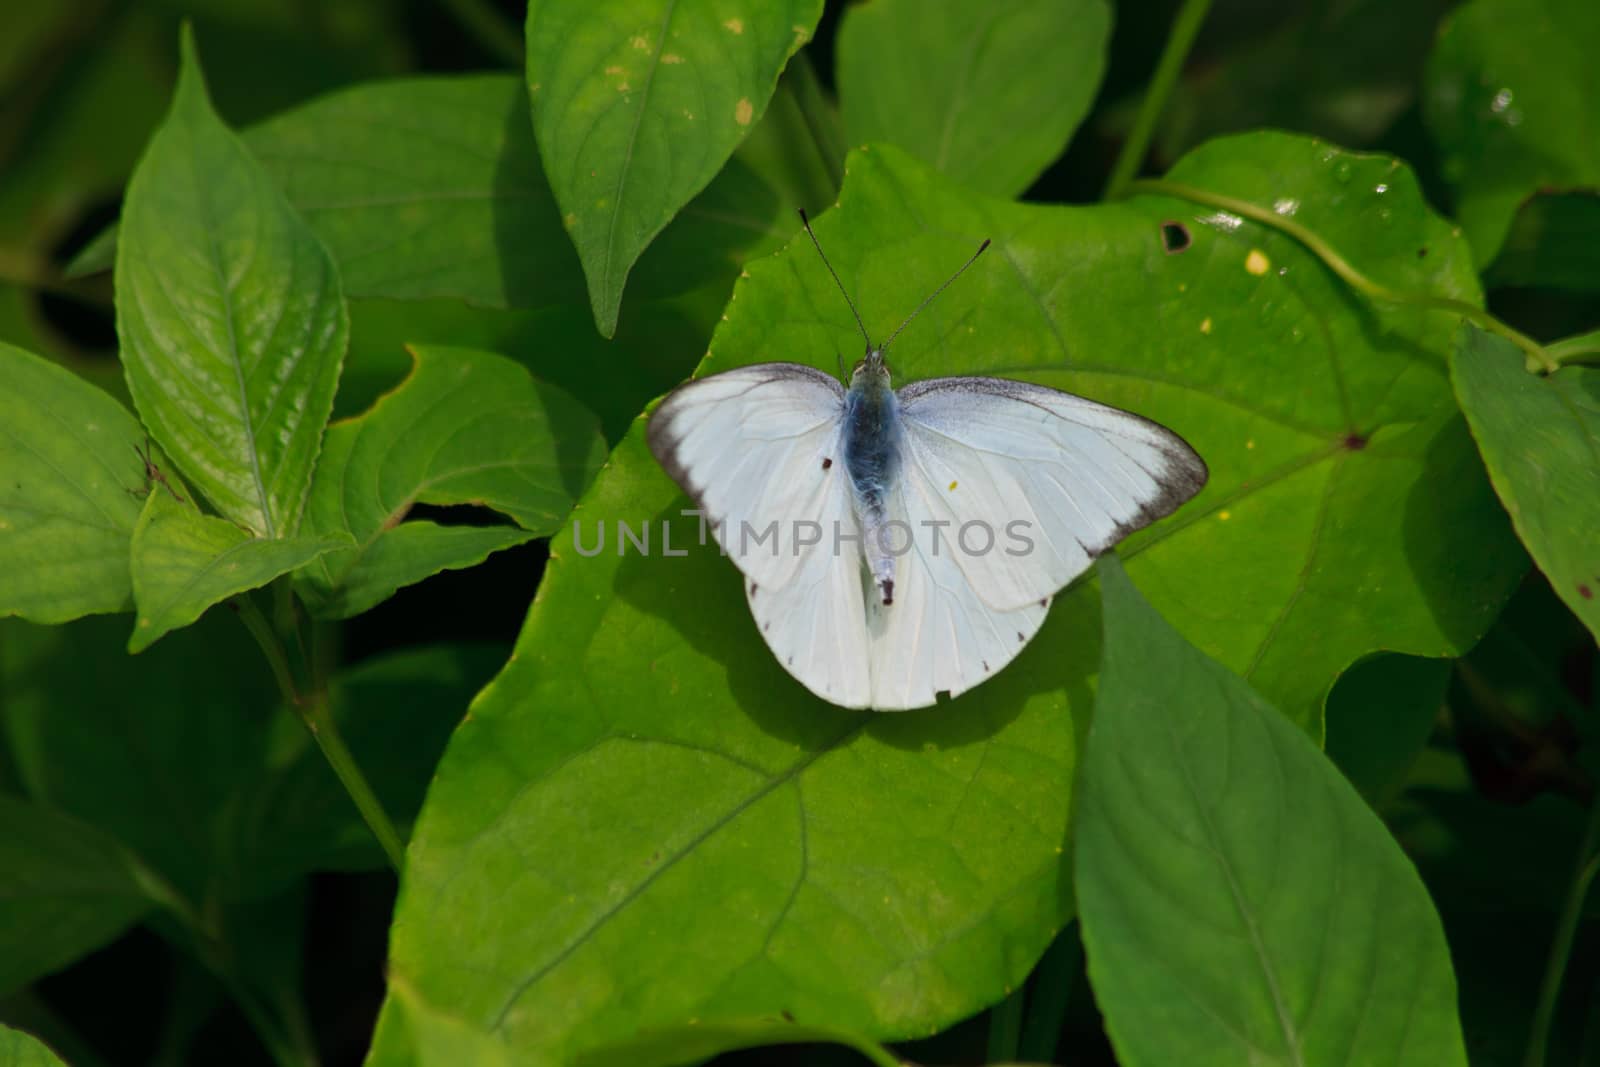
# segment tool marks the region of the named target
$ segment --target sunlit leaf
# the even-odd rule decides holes
[[[608,337],[614,332],[625,282],[641,252],[678,212],[710,182],[764,111],[784,63],[810,36],[821,13],[821,0],[757,0],[732,10],[713,0],[532,0],[527,17],[527,76],[539,153],[566,228],[583,266],[597,326]]]
[[[0,1024],[0,1067],[67,1067],[46,1045],[22,1031]]]
[[[1441,924],[1416,871],[1377,817],[1310,740],[1233,674],[1183,640],[1145,602],[1120,566],[1101,563],[1105,633],[1096,711],[1083,760],[1075,832],[1075,882],[1095,999],[1124,1067],[1181,1063],[1196,1065],[1366,1063],[1436,1067],[1466,1064],[1449,953]]]
[[[181,75],[172,108],[130,182],[119,243],[116,276],[118,331],[131,392],[145,424],[190,483],[223,515],[266,538],[295,533],[343,359],[348,323],[337,274],[329,255],[245,148],[211,111],[190,36],[185,33]]]
[[[130,605],[129,544],[147,482],[141,454],[145,439],[135,419],[110,396],[61,367],[22,350],[0,342],[0,522],[0,615],[17,615],[40,622],[61,622],[87,614],[127,610]]]
[[[935,0],[880,0],[848,8],[838,33],[838,92],[851,144],[889,140],[972,188],[1004,196],[1019,195],[1064,149],[1087,112],[1099,86],[1111,29],[1111,12],[1104,0]]]
[[[343,618],[363,612],[401,588],[445,569],[472,566],[494,551],[555,532],[606,456],[596,418],[563,391],[535,380],[517,363],[492,353],[457,348],[419,347],[412,350],[414,368],[409,378],[361,417],[336,423],[329,429],[308,510],[305,531],[329,538],[349,538],[354,546],[326,555],[300,574],[299,589],[317,613]],[[493,509],[513,519],[515,526],[447,526],[425,520],[401,521],[418,503],[444,506],[471,504]]]
[[[1523,370],[1520,353],[1509,341],[1475,330],[1464,330],[1452,364],[1455,387],[1497,491],[1520,537],[1560,598],[1600,638],[1600,462],[1600,368],[1566,367],[1542,379]]]

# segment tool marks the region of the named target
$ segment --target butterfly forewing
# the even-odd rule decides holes
[[[775,589],[789,581],[802,561],[794,543],[801,521],[818,521],[845,475],[837,457],[844,391],[834,379],[809,367],[788,363],[750,365],[690,382],[668,395],[653,413],[648,428],[649,445],[665,469],[696,502],[741,570],[759,585]]]
[[[912,383],[899,391],[905,433],[902,471],[908,519],[914,529],[933,522],[951,546],[952,557],[977,597],[991,609],[1016,610],[1050,596],[1083,572],[1095,558],[1131,532],[1168,514],[1199,491],[1206,479],[1206,466],[1181,437],[1142,417],[1046,387],[1004,379],[959,376]]]

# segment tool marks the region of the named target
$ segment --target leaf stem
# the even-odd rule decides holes
[[[296,706],[296,710],[368,826],[383,848],[397,875],[404,867],[404,844],[339,733],[333,717],[326,689],[319,688],[304,702]]]
[[[1107,200],[1121,199],[1128,193],[1129,187],[1146,156],[1159,118],[1175,86],[1199,29],[1208,12],[1212,0],[1185,0],[1174,21],[1154,74],[1141,102],[1134,124],[1122,146],[1102,196]]]
[[[1560,990],[1587,893],[1600,867],[1600,799],[1591,800],[1588,824],[1578,853],[1574,872],[1555,932],[1533,1017],[1528,1044],[1523,1060],[1524,1067],[1541,1067],[1545,1064],[1551,1026],[1558,1003]]]
[[[293,707],[298,707],[301,701],[283,645],[274,629],[249,594],[245,593],[235,597],[229,601],[243,624],[262,650],[285,702]]]
[[[798,109],[833,183],[833,191],[836,195],[843,182],[843,162],[847,149],[837,114],[828,100],[806,50],[802,49],[792,57],[785,71],[785,79]]]
[[[490,53],[519,69],[525,64],[525,49],[523,35],[514,24],[504,18],[496,8],[485,0],[442,0],[443,5],[463,29]]]
[[[1558,365],[1538,342],[1503,322],[1483,309],[1465,301],[1426,293],[1409,293],[1389,288],[1360,272],[1319,235],[1295,220],[1248,201],[1183,184],[1159,179],[1143,179],[1130,183],[1130,191],[1171,197],[1221,209],[1286,234],[1300,242],[1348,285],[1373,301],[1435,309],[1455,313],[1482,329],[1505,338],[1526,353],[1529,370],[1549,372],[1556,370]]]
[[[331,712],[326,686],[320,678],[309,696],[302,696],[296,687],[283,645],[278,634],[247,593],[231,600],[241,620],[260,646],[271,668],[285,702],[301,720],[384,851],[397,874],[403,869],[405,846],[339,733]]]
[[[1600,329],[1558,341],[1545,346],[1545,351],[1552,361],[1562,366],[1586,363],[1600,363]]]

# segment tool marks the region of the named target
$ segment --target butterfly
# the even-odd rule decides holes
[[[647,441],[662,467],[692,499],[745,579],[745,595],[760,633],[779,662],[812,693],[839,706],[890,711],[925,707],[973,688],[1009,663],[1041,627],[1053,596],[1127,535],[1169,514],[1195,495],[1207,481],[1207,465],[1179,435],[1149,419],[1064,392],[1016,380],[977,376],[936,378],[892,388],[885,352],[908,324],[982,255],[989,241],[877,346],[801,211],[804,227],[854,315],[868,346],[844,385],[824,372],[793,362],[757,363],[690,381],[666,395],[649,418]]]

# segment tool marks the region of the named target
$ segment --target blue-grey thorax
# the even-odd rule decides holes
[[[889,549],[905,539],[887,529],[889,498],[899,477],[902,432],[898,404],[881,351],[873,349],[855,369],[845,401],[843,456],[863,537],[862,548],[876,588],[885,606],[893,602],[894,556]]]

